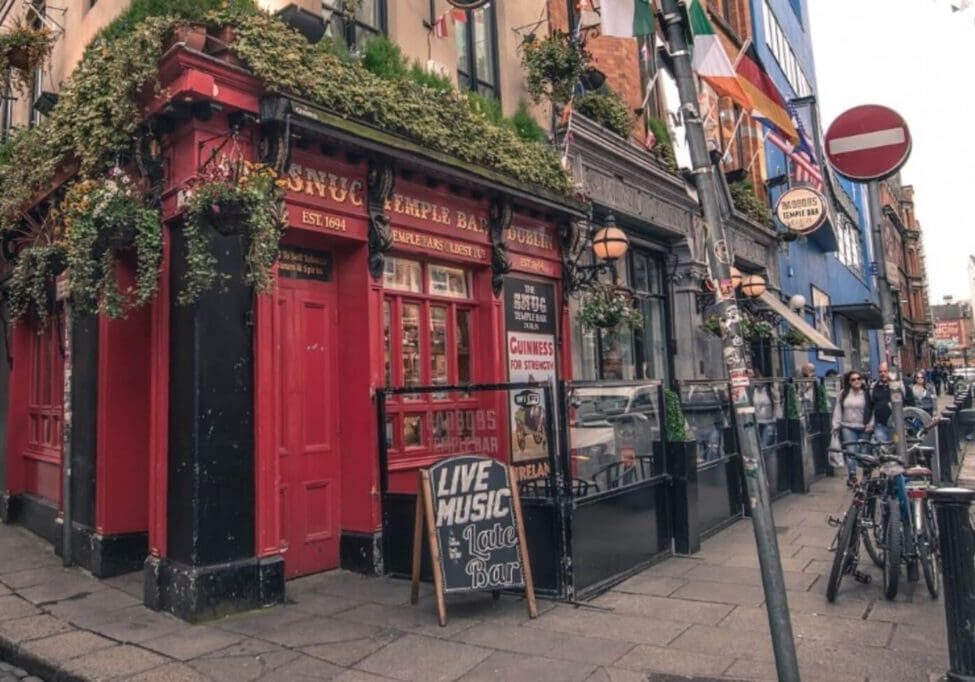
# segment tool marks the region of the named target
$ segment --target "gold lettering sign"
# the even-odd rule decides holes
[[[509,244],[518,244],[534,248],[551,251],[554,251],[554,240],[541,228],[527,228],[513,225],[504,233]]]
[[[518,269],[535,271],[541,273],[548,273],[548,268],[545,262],[539,259],[529,257],[521,256],[516,259],[516,266]]]
[[[440,237],[416,233],[403,230],[393,227],[393,240],[397,243],[409,245],[431,251],[481,260],[486,257],[486,249],[481,247],[457,242]]]
[[[339,204],[363,205],[363,181],[319,170],[293,163],[285,180],[285,189],[291,192],[330,200]]]
[[[279,262],[278,271],[280,276],[296,279],[313,280],[327,282],[331,277],[331,258],[330,253],[289,247],[282,247],[279,252]]]
[[[308,210],[301,210],[301,224],[307,225],[334,231],[343,232],[347,232],[347,224],[345,219],[340,217],[326,214],[321,212]]]

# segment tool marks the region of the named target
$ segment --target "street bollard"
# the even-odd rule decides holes
[[[954,411],[946,408],[942,413],[941,416],[944,421],[939,424],[939,438],[941,446],[946,452],[952,466],[958,461],[957,450],[958,445],[955,436],[955,430],[952,422]],[[951,479],[951,466],[943,470],[943,478]]]
[[[975,682],[975,638],[972,634],[975,623],[975,531],[970,514],[970,507],[975,498],[975,491],[963,488],[940,488],[931,493],[936,510],[940,539],[941,556],[950,669],[946,674],[947,680],[958,682]]]

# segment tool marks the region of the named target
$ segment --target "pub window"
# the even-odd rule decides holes
[[[494,3],[489,3],[478,9],[465,11],[466,21],[456,23],[455,37],[457,52],[458,82],[461,89],[471,90],[499,98],[497,48],[497,27]]]
[[[29,121],[30,127],[37,126],[40,122],[42,114],[34,106],[34,104],[40,96],[43,90],[44,68],[42,63],[35,70],[31,85],[31,93],[28,105],[30,107],[29,114]],[[32,13],[31,27],[34,29],[40,29],[44,27],[41,17],[46,15],[46,8],[44,4],[36,4],[35,9]]]
[[[395,387],[460,385],[471,383],[473,378],[472,345],[475,304],[472,297],[470,273],[464,269],[403,258],[387,258],[384,271],[384,352],[386,385]],[[424,430],[437,427],[436,413],[421,412],[423,404],[436,405],[471,398],[466,392],[439,392],[408,394],[390,401],[391,423],[388,429],[391,448],[427,448],[430,444]]]
[[[347,45],[352,52],[360,51],[365,43],[370,37],[384,35],[387,29],[387,23],[386,0],[362,0],[351,4],[355,7],[353,15],[346,17],[343,13],[342,0],[325,0],[326,17],[331,11],[328,27],[331,38],[336,41]]]
[[[3,88],[2,102],[0,102],[0,134],[1,132],[4,140],[11,132],[13,128],[13,103],[17,100],[13,96],[12,90],[10,86],[10,78],[8,74],[6,81],[7,85]]]

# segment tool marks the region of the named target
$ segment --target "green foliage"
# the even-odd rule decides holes
[[[574,90],[590,60],[590,56],[584,48],[576,43],[569,34],[555,29],[551,34],[542,39],[532,35],[527,36],[521,45],[522,55],[522,65],[526,72],[526,89],[537,104],[545,97],[557,104],[564,104],[570,101]]]
[[[665,417],[665,438],[669,443],[683,442],[687,441],[687,427],[685,417],[683,413],[678,394],[673,390],[664,388]]]
[[[821,382],[816,382],[814,386],[814,412],[826,413],[829,412],[829,405],[825,386]]]
[[[668,128],[665,122],[659,119],[652,117],[647,118],[648,125],[656,140],[656,143],[650,152],[658,157],[666,166],[672,172],[678,172],[678,166],[673,145]]]
[[[406,78],[410,73],[408,61],[404,56],[399,46],[382,34],[368,39],[363,48],[361,56],[361,64],[367,71],[380,78],[389,80]]]
[[[775,334],[775,329],[773,325],[763,320],[758,319],[753,315],[743,311],[740,318],[740,332],[743,338],[750,341],[763,340],[768,340],[774,338]]]
[[[454,86],[449,78],[430,72],[423,68],[419,62],[414,62],[409,71],[409,78],[419,86],[443,93],[448,93],[454,91]]]
[[[530,142],[534,142],[542,144],[548,143],[549,137],[546,131],[537,121],[529,110],[526,102],[522,99],[513,115],[508,119],[509,123],[520,139]]]
[[[186,208],[186,218],[183,230],[187,240],[187,271],[176,301],[181,305],[189,305],[196,301],[203,292],[227,281],[228,275],[218,272],[211,247],[212,230],[221,231],[221,224],[230,225],[240,230],[247,242],[245,282],[264,294],[273,288],[274,280],[272,269],[278,253],[280,238],[284,230],[282,211],[284,193],[278,183],[278,175],[269,167],[258,165],[243,173],[238,165],[223,165],[217,167],[192,189]]]
[[[81,314],[105,313],[113,318],[122,318],[128,308],[141,306],[151,301],[157,289],[158,273],[162,258],[162,229],[159,211],[142,206],[141,196],[134,182],[126,173],[115,170],[104,181],[83,180],[72,185],[57,211],[64,225],[64,242],[68,264],[71,268],[70,284],[73,302]],[[135,286],[120,290],[116,275],[117,251],[126,249],[135,246],[137,258],[137,274]]]
[[[643,317],[640,311],[635,307],[632,295],[626,290],[610,285],[600,285],[595,286],[582,297],[579,309],[576,317],[584,329],[615,329],[621,326],[627,326],[631,328],[640,328],[643,324]]]
[[[786,384],[785,403],[785,417],[788,419],[800,419],[800,414],[797,392],[794,384],[791,383]]]
[[[735,208],[757,222],[767,226],[771,226],[772,218],[770,210],[763,201],[759,199],[750,180],[743,180],[738,182],[730,183],[729,188]]]
[[[634,122],[634,117],[630,108],[622,98],[613,91],[607,94],[596,92],[590,92],[577,99],[574,106],[578,112],[624,139],[629,138]]]
[[[799,348],[805,348],[810,342],[809,338],[799,331],[791,327],[787,332],[781,335],[781,341],[785,344]]]
[[[213,17],[211,13],[222,10],[226,16],[241,14],[253,14],[259,12],[254,0],[132,0],[127,10],[105,27],[98,35],[92,47],[101,47],[129,34],[145,20],[154,17],[171,17],[189,21],[202,22]]]
[[[65,252],[60,245],[28,245],[20,253],[13,266],[7,285],[7,302],[12,320],[20,320],[30,313],[39,321],[41,329],[45,327],[53,302],[53,280],[64,268],[66,264]]]
[[[23,93],[28,93],[37,70],[50,56],[53,45],[53,35],[50,29],[46,27],[34,28],[20,22],[0,34],[0,74],[11,74],[11,85]]]

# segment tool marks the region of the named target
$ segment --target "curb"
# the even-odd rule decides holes
[[[69,672],[59,665],[50,663],[31,653],[23,650],[20,646],[0,635],[0,658],[7,662],[25,670],[31,675],[42,678],[47,682],[87,682],[87,679]]]

